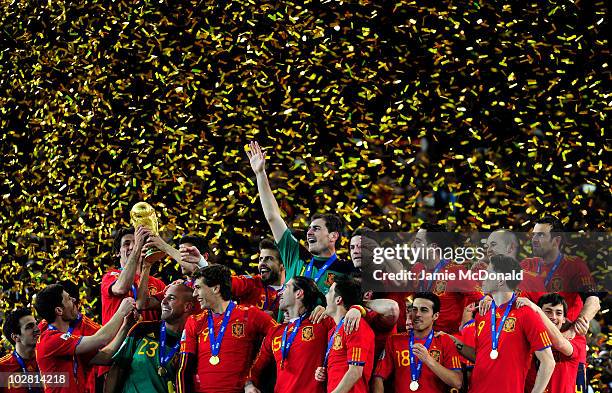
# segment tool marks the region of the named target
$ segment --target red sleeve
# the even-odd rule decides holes
[[[181,339],[180,348],[181,353],[188,353],[197,354],[197,342],[196,321],[192,315],[187,320]]]
[[[112,273],[114,272],[109,272],[104,275],[102,279],[101,288],[101,293],[103,298],[106,297],[110,297],[115,296],[112,292],[111,288],[113,284],[117,281],[118,277],[119,276]]]
[[[552,346],[552,344],[544,324],[540,317],[531,309],[524,307],[524,313],[521,317],[522,321],[521,325],[523,330],[526,335],[530,345],[531,352],[539,351]]]
[[[440,335],[442,351],[443,352],[441,365],[449,369],[454,370],[461,370],[461,358],[451,338],[446,335]]]
[[[573,269],[573,274],[572,281],[577,292],[596,292],[595,283],[590,271],[588,267],[584,261],[577,257],[571,259],[571,265]]]
[[[67,336],[67,334],[57,331],[53,331],[48,334],[45,340],[43,340],[37,345],[40,347],[37,352],[44,354],[44,357],[74,356],[76,349],[82,338],[83,337],[76,335]]]
[[[253,306],[250,306],[250,313],[252,317],[254,325],[258,334],[262,337],[267,334],[270,329],[278,325],[274,319],[268,314],[264,312]]]
[[[335,321],[330,317],[325,317],[320,323],[324,325],[328,333],[336,327]]]
[[[347,350],[347,360],[349,365],[365,366],[368,352],[373,351],[374,343],[374,337],[366,334],[366,328],[365,324],[360,324],[358,329],[354,332],[347,335],[345,334]]]
[[[583,336],[577,335],[571,340],[569,340],[572,346],[573,350],[571,355],[567,356],[559,352],[558,354],[560,360],[567,360],[574,359],[580,357],[581,353],[586,346],[586,338]]]
[[[365,320],[376,333],[382,333],[391,331],[395,327],[396,323],[389,324],[389,322],[382,316],[374,311],[370,310],[366,313]]]
[[[248,276],[231,276],[231,288],[232,296],[237,297],[242,297],[250,293],[254,289],[255,285],[255,281],[252,277]]]
[[[274,356],[272,350],[272,339],[276,329],[270,329],[264,340],[262,344],[259,352],[249,372],[249,375],[247,379],[253,381],[254,386],[259,386],[260,382],[260,377],[262,372],[268,364],[274,361]]]
[[[380,354],[374,375],[374,376],[378,376],[386,380],[392,374],[394,370],[393,357],[394,355],[392,345],[393,336],[389,336],[387,339],[384,350]]]

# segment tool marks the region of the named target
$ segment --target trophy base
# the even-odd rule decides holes
[[[162,259],[167,255],[163,252],[159,250],[150,250],[145,254],[144,261],[147,263],[154,263]]]

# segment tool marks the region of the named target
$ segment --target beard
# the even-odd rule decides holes
[[[267,277],[267,278],[264,279],[262,276],[262,282],[266,285],[270,285],[276,283],[279,278],[279,273],[275,271],[271,270],[270,270]]]

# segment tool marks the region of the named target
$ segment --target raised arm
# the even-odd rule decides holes
[[[150,231],[141,226],[135,231],[135,244],[127,260],[126,264],[121,271],[117,280],[111,287],[112,294],[116,296],[124,296],[129,292],[134,281],[135,276],[140,258],[141,252],[146,239],[151,233]]]
[[[286,224],[282,218],[279,206],[272,192],[267,175],[265,171],[265,154],[257,142],[250,142],[250,149],[246,152],[253,170],[256,176],[258,191],[264,214],[273,234],[275,241],[279,242],[287,228]]]
[[[149,279],[150,275],[150,271],[152,264],[144,262],[143,263],[141,274],[140,281],[137,292],[136,307],[138,311],[142,310],[154,308],[159,308],[160,304],[159,300],[149,295],[148,284]]]
[[[125,317],[124,318],[123,323],[117,334],[115,336],[110,343],[103,348],[90,360],[90,364],[109,365],[113,363],[112,358],[119,349],[124,341],[130,329],[133,325],[135,321],[133,317],[132,318],[133,313]]]
[[[144,246],[144,249],[155,248],[165,253],[173,259],[180,264],[181,262],[181,256],[179,250],[173,247],[165,241],[158,235],[150,235],[147,240]]]
[[[114,316],[92,336],[83,336],[76,348],[75,353],[77,355],[88,353],[97,350],[111,341],[116,335],[122,325],[124,318],[129,314],[135,310],[135,301],[131,298],[124,298]]]
[[[543,322],[549,335],[554,348],[566,356],[571,356],[573,352],[573,347],[568,339],[565,338],[561,332],[555,325],[546,315],[540,307],[525,297],[519,297],[516,301],[516,308],[526,306],[535,311]]]
[[[392,326],[396,324],[399,317],[400,312],[398,303],[396,301],[389,299],[376,299],[365,302],[365,306],[377,313],[385,324]]]

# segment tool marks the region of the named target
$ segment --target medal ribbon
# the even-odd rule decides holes
[[[323,367],[327,367],[328,359],[331,348],[332,348],[335,337],[339,330],[342,326],[344,321],[344,318],[342,318],[338,325],[336,327],[328,342],[328,343],[325,356],[324,361]]]
[[[492,346],[492,350],[498,350],[498,341],[505,322],[509,314],[513,304],[516,299],[516,295],[517,294],[513,293],[512,297],[508,303],[505,311],[500,321],[499,327],[497,327],[496,322],[496,313],[497,307],[494,300],[492,301],[491,308],[491,330]]]
[[[321,277],[337,258],[337,255],[334,253],[333,255],[329,257],[325,263],[318,271],[314,279],[315,283],[319,283],[318,282]],[[314,265],[315,258],[313,257],[309,263],[304,274],[305,277],[310,278],[311,278]]]
[[[449,260],[445,260],[443,259],[436,265],[432,274],[435,274],[445,267],[450,261]],[[430,280],[425,280],[427,283],[427,289],[424,289],[423,281],[419,283],[419,287],[421,292],[427,292],[431,291],[431,288],[433,284],[433,280],[429,281]]]
[[[177,340],[177,343],[171,348],[170,352],[166,354],[166,325],[165,321],[162,321],[160,329],[160,339],[159,360],[160,366],[165,368],[166,364],[167,365],[178,350],[180,346],[180,340]]]
[[[409,342],[409,354],[410,358],[411,378],[412,381],[418,381],[420,377],[423,363],[420,359],[415,360],[415,357],[413,353],[414,339],[414,331],[410,329]],[[433,327],[428,335],[426,341],[424,345],[427,351],[429,350],[434,336],[434,332]]]
[[[215,336],[214,329],[213,311],[209,309],[207,314],[208,320],[209,342],[210,340],[211,356],[218,356],[220,350],[220,346],[224,336],[231,314],[231,313],[235,306],[235,302],[230,301],[226,309],[221,325],[219,332],[217,336]]]
[[[27,368],[25,362],[25,360],[18,354],[16,350],[12,353],[21,368],[23,373],[28,373]],[[37,392],[41,390],[32,388],[31,384],[27,383],[28,389],[27,387],[29,393]]]
[[[545,288],[547,288],[555,272],[558,268],[562,259],[563,255],[563,254],[559,253],[559,254],[547,276],[544,283]],[[538,261],[537,272],[538,276],[541,272],[542,268],[542,260]]]
[[[281,357],[283,362],[287,358],[292,344],[300,327],[303,320],[307,316],[304,314],[295,321],[286,325],[283,332],[281,344]],[[293,325],[294,329],[291,333],[287,339],[288,330]]]
[[[64,334],[68,337],[71,337],[73,332],[77,325],[81,322],[82,318],[82,314],[79,314],[76,319],[72,322],[71,321],[68,331]],[[77,374],[78,376],[78,366],[77,357],[73,355],[73,370],[74,378],[78,380]],[[48,330],[58,330],[54,325],[50,324],[48,326]]]

